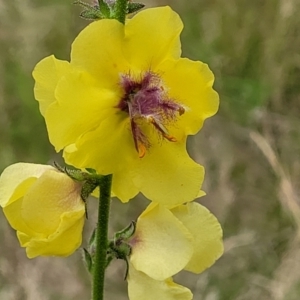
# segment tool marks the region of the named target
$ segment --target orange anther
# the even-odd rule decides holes
[[[143,158],[145,156],[146,152],[146,148],[143,144],[139,144],[138,146],[138,150],[139,158]]]
[[[181,115],[185,113],[185,109],[183,107],[179,107],[179,110],[178,108],[179,115]]]
[[[163,134],[164,138],[165,138],[171,142],[177,142],[177,139],[173,136],[165,134]]]

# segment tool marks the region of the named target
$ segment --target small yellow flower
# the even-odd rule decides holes
[[[113,193],[125,203],[140,191],[149,199],[169,205],[178,205],[194,199],[197,195],[203,180],[204,172],[203,167],[193,161],[186,152],[186,139],[188,135],[196,134],[201,128],[205,119],[215,114],[219,105],[218,95],[212,88],[214,77],[206,64],[180,57],[181,53],[180,36],[183,26],[179,16],[168,7],[146,9],[138,13],[124,25],[116,20],[108,19],[96,21],[85,28],[75,40],[72,46],[70,63],[50,56],[38,63],[33,73],[36,82],[35,89],[35,96],[40,105],[40,110],[45,119],[50,140],[57,151],[62,150],[66,162],[80,168],[90,167],[97,170],[99,174],[114,174]]]
[[[17,163],[6,168],[0,177],[0,204],[9,223],[16,230],[19,241],[22,247],[26,247],[26,253],[29,258],[33,258],[40,255],[45,256],[49,255],[62,256],[67,256],[73,253],[81,244],[85,213],[85,206],[80,196],[81,188],[81,184],[74,181],[65,174],[58,171],[54,168],[50,166],[25,163]]]
[[[129,296],[131,300],[141,299],[141,295],[147,295],[142,299],[192,299],[191,294],[187,289],[173,283],[170,277],[182,270],[187,270],[199,274],[213,264],[223,254],[222,230],[220,225],[215,217],[204,207],[197,203],[190,203],[178,206],[170,210],[158,204],[151,204],[142,214],[139,218],[136,225],[136,231],[130,242],[132,250],[130,261],[128,281]],[[159,297],[160,291],[164,296]],[[150,298],[145,298],[148,294]]]

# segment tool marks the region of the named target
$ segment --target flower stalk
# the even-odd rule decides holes
[[[125,20],[127,12],[128,0],[116,0],[114,7],[114,14],[113,18],[118,20],[120,22],[124,24],[125,24]]]
[[[102,178],[99,185],[100,189],[99,205],[98,212],[98,220],[96,234],[96,250],[94,262],[93,275],[93,281],[92,300],[104,300],[104,289],[105,271],[107,264],[107,258],[108,236],[107,238],[108,230],[108,226],[110,206],[111,196],[112,175],[107,175]]]

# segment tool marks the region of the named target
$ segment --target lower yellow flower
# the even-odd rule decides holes
[[[139,218],[136,225],[136,231],[129,244],[132,250],[129,267],[128,285],[130,300],[141,299],[141,294],[143,299],[180,299],[185,300],[192,299],[191,292],[187,289],[174,283],[170,277],[184,269],[196,273],[200,273],[213,264],[223,254],[222,230],[220,225],[215,217],[204,207],[197,203],[190,203],[178,206],[170,210],[158,204],[151,204],[142,214]]]
[[[82,185],[50,166],[25,163],[17,163],[6,168],[0,177],[0,204],[9,223],[16,230],[19,241],[22,247],[26,247],[26,253],[29,258],[33,258],[40,255],[46,256],[48,255],[67,256],[71,254],[80,246],[82,239],[82,231],[84,223],[85,213],[85,206],[80,195]]]

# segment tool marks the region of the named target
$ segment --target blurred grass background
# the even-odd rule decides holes
[[[258,300],[262,299],[281,300],[298,300],[300,296],[300,134],[300,0],[227,0],[153,1],[144,1],[148,6],[171,5],[181,16],[185,25],[182,38],[184,56],[208,63],[216,77],[215,87],[221,97],[221,107],[217,116],[207,121],[203,129],[197,136],[189,139],[190,154],[207,169],[204,188],[208,195],[199,200],[219,218],[224,230],[225,252],[222,258],[210,269],[198,276],[183,272],[175,279],[193,290],[195,300]],[[0,171],[10,164],[20,161],[42,163],[49,163],[56,155],[48,141],[44,123],[33,95],[32,69],[40,59],[53,53],[60,59],[69,59],[70,44],[78,33],[89,22],[77,18],[81,8],[71,6],[72,1],[52,0],[0,0]],[[80,250],[68,258],[39,258],[32,260],[26,258],[24,249],[19,248],[14,230],[10,229],[1,211],[0,220],[0,300],[54,300],[89,299],[89,278],[82,264]],[[113,201],[111,231],[118,230],[137,217],[147,202],[140,197],[126,205],[121,205],[117,200]],[[124,266],[123,262],[115,262],[108,272],[106,299],[126,299],[126,284],[123,280]],[[90,220],[86,227],[88,233],[93,226],[94,215],[90,212]],[[96,204],[90,201],[90,207]]]

